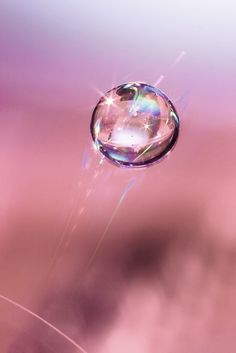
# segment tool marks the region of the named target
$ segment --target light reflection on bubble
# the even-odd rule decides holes
[[[138,82],[134,82],[121,85],[111,90],[101,97],[93,112],[91,124],[91,133],[97,149],[112,162],[119,166],[138,167],[149,165],[158,161],[165,157],[174,146],[178,138],[179,126],[179,118],[173,105],[169,99],[163,92],[156,88],[147,84]]]

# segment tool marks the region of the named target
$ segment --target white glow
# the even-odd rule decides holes
[[[109,106],[113,104],[114,100],[112,97],[107,97],[106,100],[105,104],[109,105]]]
[[[121,146],[131,147],[136,146],[142,146],[146,144],[149,138],[147,132],[144,130],[137,129],[133,128],[128,128],[130,129],[117,130],[119,129],[114,130],[112,134],[112,142],[117,144]]]

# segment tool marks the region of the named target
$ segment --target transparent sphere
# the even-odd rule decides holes
[[[156,88],[147,84],[138,82],[134,82],[121,85],[109,91],[100,99],[93,112],[91,124],[91,134],[97,148],[101,153],[111,161],[119,166],[142,167],[153,163],[162,160],[174,146],[177,140],[179,128],[179,118],[173,105],[169,99],[163,92]]]

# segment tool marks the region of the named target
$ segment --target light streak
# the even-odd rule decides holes
[[[135,158],[133,162],[134,162],[147,152],[152,146],[154,144],[149,145],[140,155],[139,155]]]
[[[173,63],[170,67],[168,71],[168,75],[172,69],[178,64],[180,63],[186,54],[186,51],[182,50],[178,56],[176,58]],[[160,75],[160,76],[154,84],[153,86],[155,87],[159,85],[163,80],[165,77],[164,75]]]
[[[14,306],[20,310],[24,311],[24,312],[40,321],[47,326],[53,330],[57,333],[72,345],[79,351],[85,353],[87,353],[87,351],[81,347],[81,346],[59,329],[49,322],[40,316],[29,309],[20,304],[13,300],[1,294],[0,295],[0,299]]]
[[[104,231],[99,239],[93,252],[89,259],[88,263],[87,263],[85,271],[87,271],[93,262],[95,258],[97,253],[101,246],[104,241],[105,238],[114,219],[119,209],[127,194],[133,186],[137,180],[134,178],[130,180],[122,193],[120,198],[110,218]]]
[[[158,86],[162,81],[165,77],[164,75],[160,75],[156,82],[154,83],[154,87]]]

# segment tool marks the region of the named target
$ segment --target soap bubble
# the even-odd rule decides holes
[[[176,111],[173,105],[167,96],[160,90],[150,85],[139,82],[128,83],[123,84],[109,91],[100,99],[93,112],[91,123],[91,134],[96,147],[100,152],[112,162],[119,166],[136,167],[141,167],[149,165],[162,160],[171,150],[177,141],[179,129],[179,119]]]

